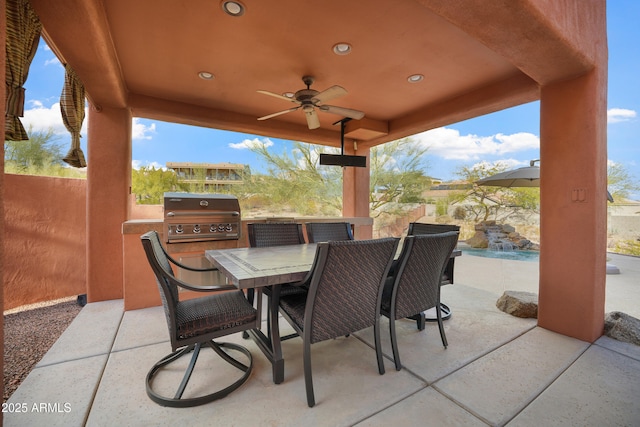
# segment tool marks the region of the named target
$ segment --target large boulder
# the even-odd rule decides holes
[[[615,312],[610,312],[605,315],[604,335],[617,340],[624,342],[640,345],[640,319],[638,319],[622,312],[614,311]]]
[[[470,247],[475,248],[480,248],[484,249],[488,248],[488,239],[484,231],[476,231],[476,233],[470,238],[466,240],[466,242]]]
[[[516,291],[505,291],[501,297],[497,300],[496,305],[498,309],[514,316],[524,318],[537,318],[538,310],[538,295],[530,292]]]

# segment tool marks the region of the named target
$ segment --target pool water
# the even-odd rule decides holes
[[[537,251],[520,250],[512,251],[498,251],[494,250],[465,247],[460,247],[462,253],[466,255],[501,259],[534,262],[539,262],[539,252]]]

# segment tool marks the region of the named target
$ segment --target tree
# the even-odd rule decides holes
[[[5,169],[17,173],[42,174],[42,171],[65,167],[62,161],[62,148],[60,143],[58,142],[59,138],[51,128],[45,131],[34,131],[31,126],[28,131],[29,136],[29,140],[23,141],[5,141]]]
[[[136,200],[138,204],[163,204],[164,192],[187,190],[178,181],[176,173],[172,170],[157,169],[154,167],[143,167],[137,170],[135,168],[132,172],[132,191],[136,196]]]
[[[615,204],[630,198],[632,194],[640,192],[640,186],[635,179],[626,169],[623,165],[619,163],[609,162],[607,170],[608,189],[614,200]]]
[[[424,203],[422,195],[424,191],[430,184],[430,179],[425,176],[422,165],[423,157],[428,150],[410,138],[405,138],[374,147],[371,151],[370,160],[370,205],[373,212],[381,212],[381,207],[392,202],[403,203]]]
[[[327,152],[336,154],[336,149],[295,142],[291,158],[286,152],[281,155],[272,154],[264,145],[256,145],[251,149],[267,163],[268,175],[254,175],[245,188],[252,186],[255,195],[264,194],[268,203],[279,206],[288,206],[302,214],[316,214],[337,215],[342,211],[342,168],[331,166],[322,166],[318,164],[319,154]],[[394,203],[418,203],[423,201],[422,192],[429,184],[429,179],[425,177],[421,167],[421,157],[427,151],[411,139],[406,138],[375,147],[371,150],[370,163],[371,180],[370,195],[371,209],[381,215],[383,205]]]
[[[454,200],[459,202],[466,201],[472,202],[465,207],[468,213],[472,214],[473,222],[486,221],[492,216],[497,220],[503,220],[513,215],[527,213],[531,214],[539,212],[540,199],[539,188],[508,188],[496,186],[479,186],[474,183],[481,179],[507,170],[507,166],[502,163],[491,164],[483,162],[470,167],[464,166],[455,171],[457,175],[472,185],[472,190],[465,192],[454,193]]]
[[[303,215],[316,214],[335,215],[341,213],[342,203],[342,176],[340,168],[319,166],[318,161],[320,154],[331,151],[332,149],[294,141],[294,148],[290,156],[286,153],[279,155],[270,152],[265,145],[257,144],[250,149],[267,163],[267,174],[253,174],[245,182],[242,189],[245,193],[245,197],[263,197],[262,201],[273,206],[288,207]]]

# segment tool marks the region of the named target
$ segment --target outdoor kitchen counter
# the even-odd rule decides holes
[[[243,219],[241,237],[237,240],[227,240],[196,242],[166,243],[164,236],[164,223],[162,218],[156,219],[140,219],[125,221],[122,226],[124,266],[123,276],[124,286],[124,310],[132,310],[156,306],[160,306],[161,302],[154,275],[149,265],[140,240],[140,236],[149,231],[157,231],[168,253],[179,261],[185,258],[204,257],[204,250],[223,249],[242,247],[248,247],[247,223],[268,222],[276,222],[276,221],[305,223],[306,222],[349,222],[354,225],[356,238],[367,238],[358,236],[366,235],[372,228],[373,218],[319,218],[303,217],[299,218],[271,217]],[[181,293],[181,298],[189,298],[203,295],[200,293],[188,292]]]

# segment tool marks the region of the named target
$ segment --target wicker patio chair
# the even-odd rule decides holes
[[[301,224],[295,223],[251,223],[247,224],[249,243],[251,247],[266,247],[286,245],[303,244],[305,243]]]
[[[320,222],[305,223],[306,227],[307,236],[309,243],[313,243],[346,240],[354,240],[350,222],[344,222],[324,223]]]
[[[278,303],[283,316],[303,339],[303,358],[305,382],[308,407],[315,406],[311,364],[311,344],[344,336],[374,325],[375,346],[379,373],[384,375],[384,367],[380,339],[380,306],[384,284],[396,251],[399,239],[393,238],[372,240],[335,241],[318,244],[315,260],[308,276],[309,284],[308,295],[296,295],[280,296],[276,287],[274,293],[274,303]]]
[[[460,232],[460,226],[452,224],[437,224],[419,223],[415,222],[409,224],[408,235],[435,234],[452,231]],[[453,284],[454,280],[454,274],[455,258],[450,258],[445,269],[442,280],[442,285]]]
[[[444,233],[412,236],[405,238],[395,275],[388,277],[384,287],[381,309],[381,313],[390,319],[390,334],[396,369],[401,370],[401,364],[398,349],[395,324],[395,320],[406,317],[410,317],[416,313],[421,312],[440,305],[441,279],[448,260],[457,243],[458,237],[458,232],[453,231]],[[438,324],[443,345],[448,346],[442,320],[441,310],[436,310]]]
[[[141,236],[141,241],[157,282],[164,309],[171,342],[172,352],[156,363],[146,375],[146,394],[155,402],[163,406],[176,407],[190,407],[200,405],[226,396],[246,382],[250,375],[253,365],[252,355],[247,349],[239,345],[232,343],[213,341],[217,338],[259,327],[260,321],[259,312],[248,302],[243,293],[231,285],[193,286],[176,278],[171,267],[172,263],[179,267],[194,271],[209,271],[214,269],[198,269],[186,266],[176,261],[168,255],[162,246],[157,232],[151,231]],[[212,393],[183,398],[202,346],[207,346],[214,350],[222,359],[242,372],[241,377],[231,384]],[[159,393],[152,387],[155,375],[166,366],[193,351],[190,362],[174,396],[169,398]],[[178,288],[195,291],[208,292],[213,294],[183,301],[179,300]],[[232,356],[232,351],[248,359],[248,365]]]
[[[289,222],[290,223],[247,223],[249,243],[251,247],[268,247],[288,245],[304,244],[305,242],[301,224]],[[306,295],[308,289],[307,285],[282,284],[280,288],[281,295],[288,295],[293,294]],[[273,306],[269,302],[268,306],[272,311],[267,318],[267,336],[272,340],[271,326],[272,318],[277,316],[277,305]],[[270,302],[272,290],[272,286],[264,286],[262,291]],[[252,289],[248,291],[248,300],[253,301],[253,291]],[[244,333],[243,336],[248,339],[248,334]],[[294,336],[288,336],[284,338],[290,338]]]

